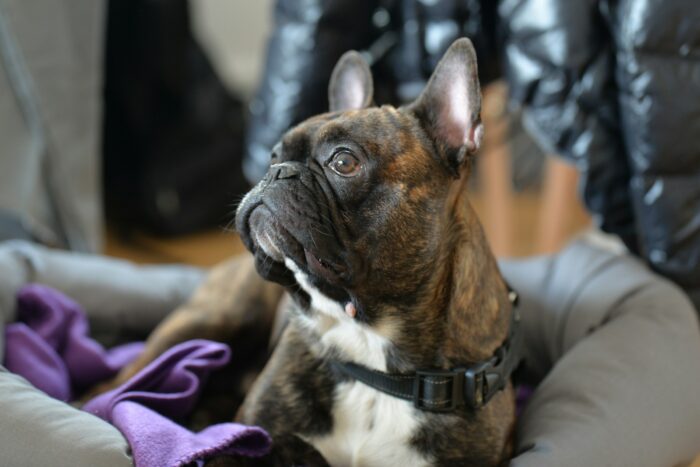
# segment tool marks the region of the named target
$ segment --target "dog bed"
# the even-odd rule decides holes
[[[516,455],[511,465],[519,467],[611,465],[662,466],[689,464],[697,453],[700,430],[700,333],[696,312],[683,293],[628,255],[612,252],[579,239],[557,255],[499,263],[506,279],[519,292],[526,351],[523,376],[537,387],[520,415],[517,430]],[[0,312],[5,323],[16,321],[16,293],[28,282],[44,283],[67,294],[85,308],[95,333],[105,343],[114,343],[128,333],[145,334],[187,298],[203,277],[203,271],[178,266],[140,267],[107,258],[54,251],[24,242],[0,243]],[[105,421],[51,397],[0,366],[0,466],[132,466],[131,449],[120,431]]]

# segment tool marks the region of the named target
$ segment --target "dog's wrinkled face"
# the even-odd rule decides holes
[[[308,296],[299,288],[292,270],[302,271],[322,294],[339,303],[352,306],[358,320],[372,324],[384,306],[400,307],[403,302],[411,303],[433,273],[442,230],[448,228],[445,208],[448,192],[467,164],[468,156],[477,149],[481,138],[480,98],[475,55],[470,42],[464,39],[452,44],[421,96],[412,104],[398,109],[390,106],[369,107],[372,100],[372,82],[368,67],[359,54],[351,51],[342,57],[333,73],[329,91],[331,112],[311,118],[286,133],[273,150],[270,169],[265,177],[245,198],[238,209],[236,225],[248,249],[255,254],[258,271],[265,277],[289,287],[300,301],[308,303]]]

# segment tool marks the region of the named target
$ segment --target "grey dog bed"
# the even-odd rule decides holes
[[[653,274],[633,258],[604,249],[579,239],[558,255],[499,263],[506,278],[520,294],[526,345],[526,374],[539,385],[518,420],[517,455],[511,464],[518,467],[577,466],[675,466],[689,463],[700,450],[700,330],[695,311],[680,289]],[[202,279],[204,271],[180,266],[141,267],[108,258],[49,250],[26,242],[16,241],[0,243],[0,326],[13,320],[15,291],[27,282],[41,282],[65,292],[86,307],[94,333],[107,343],[130,333],[147,333],[172,310],[183,302]],[[131,465],[127,443],[116,429],[99,419],[50,398],[0,366],[0,466],[115,467]]]

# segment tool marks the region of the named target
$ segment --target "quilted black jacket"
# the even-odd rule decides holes
[[[499,9],[505,40],[503,51],[513,98],[524,106],[524,123],[543,146],[575,163],[583,175],[582,191],[585,202],[604,230],[619,234],[630,249],[643,257],[656,270],[674,280],[690,293],[696,307],[700,310],[700,4],[695,0],[592,0],[582,1],[548,0],[502,0]]]

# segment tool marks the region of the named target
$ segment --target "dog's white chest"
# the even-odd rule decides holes
[[[349,382],[337,386],[333,413],[333,430],[329,435],[308,440],[333,467],[386,466],[396,466],[407,467],[431,465],[429,461],[411,447],[410,441],[416,430],[418,423],[414,409],[411,403],[377,391],[359,382]]]
[[[387,466],[416,467],[431,465],[430,461],[410,446],[418,425],[418,416],[411,402],[396,398],[355,381],[339,384],[335,390],[333,409],[333,428],[330,434],[318,437],[303,438],[320,452],[329,464],[335,467],[383,467]],[[298,317],[301,324],[318,333],[320,346],[326,348],[331,347],[337,349],[349,360],[380,371],[386,371],[385,349],[389,343],[386,337],[356,323],[344,313],[342,305],[331,300],[313,287],[306,276],[289,258],[284,263],[294,273],[298,283],[311,297],[311,306],[319,312],[314,318]]]

